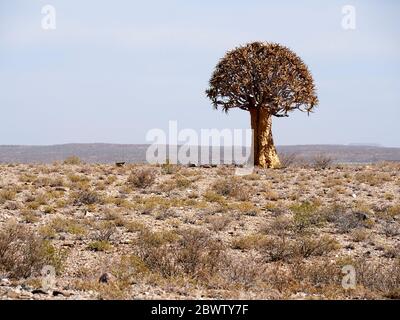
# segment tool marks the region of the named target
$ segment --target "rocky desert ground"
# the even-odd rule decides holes
[[[156,166],[138,165],[86,164],[71,156],[67,161],[50,164],[0,164],[0,299],[9,299],[271,299],[400,299],[400,163],[381,163],[361,165],[342,165],[317,161],[307,164],[288,161],[282,169],[258,169],[252,174],[237,177],[233,166],[201,167],[187,167],[168,164]],[[343,284],[345,266],[355,271],[355,285],[349,287]]]

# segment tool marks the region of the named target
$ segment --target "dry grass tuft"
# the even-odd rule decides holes
[[[146,188],[151,186],[155,181],[157,175],[155,170],[151,168],[146,168],[144,169],[135,169],[128,178],[127,182],[137,188]]]
[[[7,272],[10,277],[21,278],[26,278],[30,276],[39,274],[40,270],[46,265],[51,265],[60,271],[64,257],[62,253],[58,252],[48,241],[44,240],[36,234],[32,232],[27,228],[21,225],[14,223],[9,223],[0,233],[0,270]]]

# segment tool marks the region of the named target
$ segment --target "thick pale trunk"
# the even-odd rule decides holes
[[[263,108],[254,108],[250,110],[251,118],[251,127],[253,130],[253,141],[252,148],[254,159],[254,165],[259,166],[263,168],[276,168],[280,167],[280,163],[273,140],[272,131],[272,116]]]

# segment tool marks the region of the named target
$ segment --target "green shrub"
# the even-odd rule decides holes
[[[303,203],[291,206],[290,209],[294,215],[293,220],[296,230],[301,231],[315,225],[318,225],[321,221],[321,217],[317,212],[319,206],[310,202],[303,202]]]
[[[112,246],[111,246],[110,242],[102,240],[103,241],[94,241],[88,244],[88,248],[89,250],[99,252],[106,251],[110,250]]]

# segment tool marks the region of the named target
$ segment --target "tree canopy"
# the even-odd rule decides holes
[[[225,112],[232,108],[238,108],[249,111],[253,109],[262,107],[271,115],[279,117],[288,116],[289,112],[296,110],[307,112],[312,112],[318,101],[312,76],[304,62],[293,52],[286,47],[275,43],[254,42],[231,50],[219,61],[209,83],[210,87],[206,91],[207,96],[211,99],[213,105],[217,110],[220,106]]]

